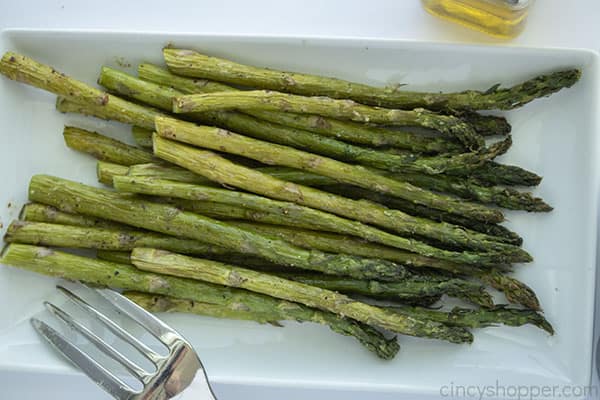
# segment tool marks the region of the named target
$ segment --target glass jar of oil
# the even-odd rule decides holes
[[[473,29],[479,30],[491,35],[504,38],[511,38],[516,36],[522,31],[528,12],[530,6],[533,0],[422,0],[425,9],[432,14],[437,16],[463,25]]]

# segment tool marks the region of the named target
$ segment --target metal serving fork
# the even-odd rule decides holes
[[[43,302],[47,309],[63,324],[73,331],[83,336],[96,348],[122,366],[143,385],[142,389],[137,391],[96,360],[80,346],[70,341],[62,334],[38,318],[31,318],[32,325],[51,345],[95,382],[116,399],[123,400],[160,400],[173,398],[191,385],[190,389],[178,397],[182,399],[189,393],[194,400],[207,399],[215,399],[200,360],[191,346],[180,334],[157,318],[117,292],[106,289],[92,289],[78,282],[73,291],[62,285],[57,285],[57,289],[94,321],[98,321],[116,336],[135,349],[156,367],[156,372],[149,372],[124,355],[87,327],[57,306],[49,302]],[[126,315],[166,346],[168,354],[164,356],[153,350],[111,319],[92,304],[103,301],[105,307],[113,307],[117,313]]]

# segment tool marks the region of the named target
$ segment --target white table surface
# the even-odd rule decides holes
[[[101,30],[183,32],[250,35],[255,34],[276,35],[386,38],[522,46],[585,48],[600,51],[600,0],[539,0],[535,3],[524,32],[513,41],[502,41],[432,17],[423,10],[419,0],[222,0],[174,0],[170,2],[163,0],[112,0],[92,1],[76,0],[20,1],[0,0],[0,28],[86,29]],[[109,398],[82,376],[54,376],[41,373],[36,376],[0,371],[0,398],[8,400],[49,399],[80,400],[99,400]],[[215,388],[221,400],[249,398],[276,399],[375,399],[365,393],[304,391],[293,392],[221,385]],[[401,399],[410,397],[391,395],[377,398]],[[596,337],[600,323],[596,317]],[[594,385],[600,385],[594,373]],[[600,298],[596,309],[600,309]]]

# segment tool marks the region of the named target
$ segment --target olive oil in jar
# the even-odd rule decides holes
[[[533,0],[422,0],[423,5],[427,11],[434,15],[463,25],[473,29],[479,30],[494,36],[504,38],[511,38],[517,36],[522,30],[528,13],[529,7]]]

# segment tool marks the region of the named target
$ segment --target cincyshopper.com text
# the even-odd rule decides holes
[[[530,400],[545,399],[552,399],[589,398],[594,399],[598,398],[599,390],[597,386],[555,385],[542,386],[534,385],[503,385],[497,380],[494,385],[460,385],[452,382],[448,385],[440,386],[440,394],[442,398],[457,399],[475,399],[479,400],[490,399]]]

